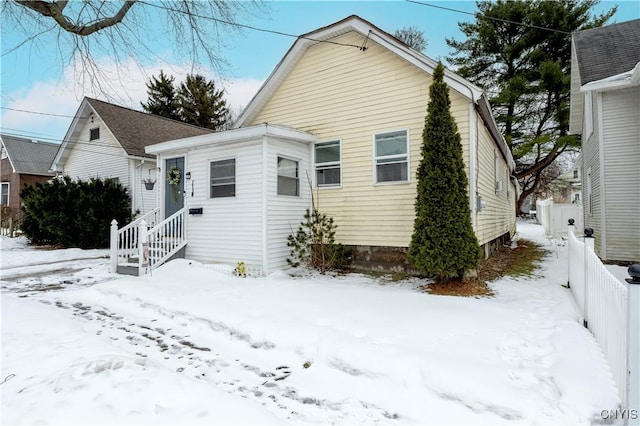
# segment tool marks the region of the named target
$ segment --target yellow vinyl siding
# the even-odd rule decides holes
[[[477,193],[486,203],[485,208],[478,212],[476,218],[476,234],[481,245],[491,241],[503,235],[507,232],[512,232],[515,224],[515,188],[507,178],[507,163],[490,135],[489,131],[478,116],[478,132],[477,136],[478,144]],[[501,184],[501,188],[496,191],[496,178]],[[496,168],[496,154],[497,156],[497,171]]]
[[[340,188],[322,188],[315,190],[320,210],[333,216],[338,226],[337,239],[346,244],[392,246],[405,247],[409,244],[413,227],[415,191],[415,173],[418,164],[431,77],[391,52],[370,40],[368,49],[363,52],[355,48],[321,43],[309,48],[251,124],[267,122],[284,124],[316,135],[319,141],[340,139],[342,143],[342,184]],[[374,184],[374,134],[407,129],[409,137],[410,183]],[[468,100],[451,89],[452,109],[462,138],[465,162],[468,158]],[[363,40],[361,35],[351,32],[338,37],[333,41],[361,45]]]

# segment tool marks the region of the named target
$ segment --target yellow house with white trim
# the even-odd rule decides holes
[[[257,187],[262,176],[263,193],[258,192],[243,202],[260,206],[261,227],[253,233],[260,236],[261,258],[255,260],[265,272],[286,265],[286,235],[302,221],[300,207],[309,207],[311,192],[320,210],[333,217],[338,226],[336,237],[339,242],[356,248],[356,264],[365,268],[408,269],[405,255],[413,231],[417,168],[421,154],[422,133],[435,61],[408,47],[388,33],[357,16],[350,17],[299,37],[270,75],[230,131],[170,142],[146,148],[159,156],[159,163],[170,157],[185,156],[185,169],[193,173],[200,169],[206,185],[215,185],[216,173],[210,166],[233,157],[235,190],[240,191],[242,140],[238,140],[238,155],[217,155],[216,150],[241,135],[251,133],[256,147],[246,149],[256,154],[252,169],[257,174],[251,182]],[[445,80],[449,87],[452,109],[463,143],[463,155],[469,180],[469,202],[474,230],[486,253],[515,234],[517,186],[512,175],[515,165],[509,149],[497,127],[483,90],[446,69]],[[305,201],[289,211],[281,196],[270,203],[270,179],[286,179],[284,168],[292,169],[294,163],[298,189],[296,195]],[[204,261],[221,260],[205,243],[190,250],[190,241],[185,255]],[[204,211],[216,211],[222,203],[213,196],[184,202],[187,207],[205,206]],[[286,147],[285,128],[298,151],[278,155],[275,138]],[[198,238],[204,238],[206,220],[201,217],[188,223],[190,230],[196,225]],[[295,212],[277,233],[270,225],[285,217],[288,211]],[[231,221],[233,208],[227,205],[217,221]],[[241,209],[240,194],[234,192],[235,208]],[[273,260],[270,251],[278,251],[278,260]],[[196,168],[195,158],[203,159]],[[225,226],[217,226],[219,232],[224,232]],[[218,233],[211,240],[222,238]]]

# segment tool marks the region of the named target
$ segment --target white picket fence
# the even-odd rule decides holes
[[[628,299],[629,293],[627,286],[611,274],[602,263],[593,250],[593,238],[585,237],[582,242],[576,237],[573,226],[569,226],[568,235],[568,245],[569,285],[577,305],[583,318],[583,323],[590,331],[600,345],[611,368],[614,380],[619,390],[623,408],[636,408],[629,405],[629,388],[638,387],[637,378],[637,370],[640,366],[630,366],[633,358],[638,359],[635,355],[630,356],[630,339],[640,340],[639,336],[629,332],[630,320],[637,322],[638,318],[630,318]],[[630,382],[630,369],[633,369],[635,379]],[[637,389],[631,389],[632,393],[637,393]],[[637,307],[633,310],[637,317]]]
[[[566,225],[569,218],[574,218],[577,229],[582,229],[582,205],[570,203],[555,203],[552,198],[536,202],[536,216],[538,221],[543,227],[545,231],[545,235],[555,238],[560,238],[565,236],[567,231]]]

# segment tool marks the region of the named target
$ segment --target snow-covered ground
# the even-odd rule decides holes
[[[134,278],[110,275],[105,251],[42,251],[27,246],[24,240],[1,239],[2,320],[1,419],[3,424],[451,424],[586,424],[599,421],[602,410],[615,409],[620,400],[602,352],[590,334],[579,323],[566,284],[566,247],[560,242],[546,240],[539,225],[519,223],[519,244],[530,239],[550,250],[535,278],[504,278],[492,283],[495,298],[466,298],[431,295],[418,291],[419,281],[387,282],[356,274],[338,277],[308,276],[301,279],[280,272],[265,278],[239,278],[219,273],[187,260],[176,260],[154,271],[153,276]]]

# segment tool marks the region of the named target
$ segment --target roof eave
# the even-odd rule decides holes
[[[78,108],[70,126],[69,126],[51,166],[51,170],[55,172],[61,172],[64,170],[64,166],[69,154],[68,147],[69,141],[71,141],[74,133],[80,121],[86,118],[83,113],[87,107],[92,109],[88,102],[86,97],[85,97]]]
[[[168,141],[145,147],[145,151],[149,154],[159,155],[165,152],[176,151],[182,151],[206,145],[219,144],[231,142],[237,142],[257,139],[263,136],[269,136],[306,143],[312,143],[316,141],[316,136],[312,134],[287,127],[265,123],[257,125],[208,134],[187,138]]]
[[[600,80],[587,83],[580,87],[580,91],[581,93],[594,91],[595,92],[615,90],[628,87],[632,87],[640,84],[640,62],[635,65],[633,69],[624,73],[613,76]]]

